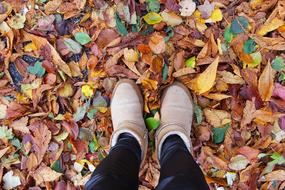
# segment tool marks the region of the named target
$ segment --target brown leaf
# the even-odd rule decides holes
[[[252,101],[248,101],[247,99],[246,104],[246,105],[243,111],[243,117],[241,121],[241,127],[246,127],[246,125],[251,123],[251,122],[254,118],[254,114],[256,111],[254,100]]]
[[[35,179],[36,183],[36,185],[39,185],[43,183],[44,182],[52,182],[58,179],[62,174],[55,171],[43,164],[39,167],[39,168],[31,173],[31,176]]]
[[[258,88],[260,95],[263,101],[269,101],[273,93],[274,87],[274,77],[275,73],[272,68],[269,60],[268,63],[264,69],[259,79]]]
[[[248,160],[253,160],[257,158],[259,154],[259,150],[252,148],[248,146],[244,146],[239,148],[238,148],[237,152],[240,154],[241,154],[247,157]]]
[[[108,75],[112,76],[116,76],[127,77],[133,79],[137,79],[139,78],[136,74],[124,67],[120,65],[113,65],[113,66],[106,68],[106,71]]]
[[[285,181],[285,170],[278,170],[274,171],[268,174],[263,178],[261,178],[261,181]]]
[[[28,120],[29,119],[26,115],[26,117],[22,117],[21,119],[13,121],[13,124],[12,122],[11,126],[14,130],[21,131],[23,133],[30,133],[28,126],[27,128]]]
[[[32,132],[33,130],[32,142],[33,148],[35,152],[37,159],[39,165],[42,161],[48,147],[49,143],[51,139],[51,132],[50,132],[45,124],[38,122],[32,124]]]
[[[221,110],[211,109],[207,108],[203,110],[207,121],[210,124],[214,127],[221,127],[226,124],[230,122],[231,120],[231,115],[227,111]]]

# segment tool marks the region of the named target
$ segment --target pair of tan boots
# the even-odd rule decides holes
[[[111,105],[111,112],[114,131],[111,138],[111,146],[114,146],[118,140],[118,137],[123,133],[130,133],[136,138],[140,145],[142,152],[142,164],[144,163],[146,156],[148,144],[148,132],[143,117],[143,99],[140,91],[137,85],[131,80],[124,79],[118,82],[114,90]],[[157,130],[155,135],[156,147],[156,154],[159,160],[160,157],[162,145],[168,136],[173,135],[177,135],[181,137],[190,153],[192,148],[190,137],[191,125],[192,124],[193,108],[192,99],[189,91],[183,84],[176,82],[165,90],[162,97],[161,110],[161,125]]]

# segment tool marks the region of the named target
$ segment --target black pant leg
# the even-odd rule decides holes
[[[160,177],[159,184],[156,189],[157,190],[210,190],[206,182],[203,174],[200,168],[191,155],[185,145],[182,139],[177,135],[170,135],[165,141],[162,146],[161,156],[160,161],[161,169],[161,173]]]
[[[109,154],[98,166],[93,173],[89,181],[85,185],[84,189],[89,190],[137,190],[138,188],[139,181],[138,177],[141,160],[141,151],[140,146],[136,139],[131,135],[127,133],[123,133],[125,134],[120,135],[119,139],[117,143],[111,150]]]

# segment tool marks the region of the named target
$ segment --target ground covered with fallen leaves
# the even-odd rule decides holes
[[[159,175],[159,167],[153,155],[154,149],[153,135],[160,122],[159,109],[161,91],[175,80],[183,82],[191,91],[195,105],[192,138],[195,158],[200,165],[211,189],[224,190],[229,189],[268,190],[285,189],[285,46],[285,0],[277,0],[129,0],[5,0],[0,2],[0,157],[0,181],[1,189],[21,189],[38,190],[42,189],[69,190],[81,189],[101,160],[108,154],[109,148],[108,142],[112,133],[112,124],[110,118],[110,105],[112,90],[119,78],[127,78],[135,80],[141,87],[145,101],[144,114],[149,133],[150,145],[148,154],[149,158],[140,175],[140,190],[149,190],[154,188],[157,183]]]

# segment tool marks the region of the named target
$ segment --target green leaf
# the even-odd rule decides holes
[[[285,73],[280,73],[278,77],[278,81],[281,82],[285,81]]]
[[[118,31],[120,34],[120,35],[125,36],[129,33],[128,32],[125,26],[122,22],[117,13],[115,17],[116,22],[116,26]]]
[[[51,166],[52,169],[57,172],[62,173],[63,172],[60,161],[58,160],[56,160]]]
[[[70,51],[74,53],[75,54],[79,54],[81,52],[82,48],[82,46],[80,44],[73,40],[69,38],[64,38],[64,43]]]
[[[243,50],[246,54],[250,54],[255,52],[256,48],[256,44],[254,40],[252,39],[250,39],[246,41],[243,46]]]
[[[171,38],[174,36],[174,31],[172,27],[168,26],[165,31],[167,34],[168,35],[164,38],[165,42],[168,42],[170,39]]]
[[[149,0],[145,1],[147,2],[147,8],[148,12],[159,12],[160,10],[160,2],[157,0]]]
[[[160,124],[160,121],[152,117],[150,117],[146,119],[146,124],[149,130],[154,130],[158,128]]]
[[[226,42],[230,43],[232,40],[234,36],[232,32],[231,31],[231,25],[230,25],[227,27],[226,28],[224,32],[224,38],[226,41]]]
[[[272,68],[277,71],[284,71],[285,69],[285,63],[283,58],[279,56],[277,56],[273,61]]]
[[[74,121],[78,122],[79,121],[83,119],[90,105],[90,100],[87,102],[82,106],[77,108],[76,113],[74,113],[73,118],[74,116]]]
[[[100,146],[96,138],[92,138],[94,139],[89,143],[88,147],[89,145],[89,150],[91,153],[95,153],[98,149]]]
[[[245,17],[241,16],[240,16],[235,19],[233,21],[231,25],[231,31],[233,34],[237,34],[245,32],[244,29],[245,31],[248,27],[249,23]]]
[[[162,16],[161,18],[160,14],[154,12],[150,12],[144,16],[143,17],[144,21],[148,24],[150,25],[154,25],[160,23],[162,20]]]
[[[78,33],[74,33],[76,34],[74,35],[77,42],[78,42],[82,45],[84,45],[90,42],[91,40],[90,36],[86,33],[84,32],[76,32]]]
[[[12,145],[16,147],[17,149],[21,149],[22,147],[22,145],[18,138],[15,138],[15,137],[10,141]]]
[[[165,81],[168,79],[168,71],[169,73],[168,65],[166,64],[164,64],[162,72],[162,76],[164,82]]]
[[[185,63],[187,67],[195,68],[196,62],[196,57],[194,56],[192,57],[188,59],[187,59]]]
[[[280,154],[276,152],[274,153],[270,156],[273,160],[272,162],[271,160],[272,163],[281,165],[284,164],[285,164],[285,158]]]
[[[230,129],[230,124],[226,124],[224,127],[218,128],[213,128],[212,131],[214,135],[213,134],[214,143],[217,144],[222,143],[224,140],[226,132],[228,129],[229,127]]]
[[[197,124],[200,125],[202,123],[203,119],[203,113],[199,105],[195,104],[194,105],[194,113],[196,117]]]
[[[38,61],[33,65],[35,66],[29,66],[27,69],[28,72],[35,75],[39,77],[41,77],[45,74],[45,70],[46,71],[44,67],[42,67],[42,62]]]
[[[7,126],[0,126],[0,139],[4,138],[10,140],[11,138],[12,140],[14,136],[11,127],[9,130]]]
[[[87,117],[91,120],[93,119],[95,115],[98,111],[96,108],[92,108],[94,109],[90,109],[87,113]]]

